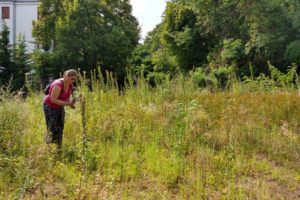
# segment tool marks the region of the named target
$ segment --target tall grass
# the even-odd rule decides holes
[[[199,88],[195,79],[183,76],[172,79],[165,77],[156,81],[156,87],[150,87],[145,78],[139,78],[135,85],[130,77],[122,95],[112,75],[108,74],[106,78],[93,76],[90,78],[92,91],[83,83],[77,88],[76,95],[81,98],[75,110],[66,108],[66,120],[61,158],[56,158],[53,147],[44,143],[45,125],[42,109],[42,94],[31,92],[26,100],[12,94],[8,91],[1,91],[0,111],[0,199],[213,199],[298,199],[300,188],[300,137],[299,132],[300,124],[300,98],[297,92],[297,84],[291,86],[289,81],[283,81],[285,85],[277,84],[282,80],[275,77],[249,80],[245,83],[233,80],[228,90],[211,92],[211,87]],[[80,78],[81,83],[88,82],[84,74]]]

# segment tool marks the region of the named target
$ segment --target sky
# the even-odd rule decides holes
[[[152,30],[158,24],[162,21],[162,16],[165,9],[166,4],[166,0],[130,0],[132,4],[133,11],[133,15],[138,19],[141,29],[141,39],[143,40],[148,32]]]

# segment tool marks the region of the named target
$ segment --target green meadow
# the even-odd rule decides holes
[[[209,87],[199,88],[192,78],[180,76],[171,80],[167,78],[159,80],[155,87],[151,87],[145,79],[138,79],[134,85],[131,79],[121,93],[113,79],[104,80],[92,78],[92,90],[83,84],[79,84],[75,93],[78,99],[76,109],[66,108],[66,118],[62,154],[58,156],[55,146],[45,144],[44,140],[46,128],[42,106],[43,94],[30,91],[26,99],[20,98],[18,94],[11,93],[8,88],[2,87],[0,103],[0,199],[242,199],[300,199],[300,96],[296,88],[290,85],[281,85],[270,79],[257,79],[246,82],[232,81],[226,90]],[[86,79],[81,77],[81,83]]]

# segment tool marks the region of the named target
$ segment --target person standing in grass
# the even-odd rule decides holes
[[[71,97],[73,89],[73,84],[77,79],[78,74],[76,70],[71,69],[64,72],[63,78],[57,79],[51,82],[51,83],[48,87],[48,91],[45,92],[45,97],[43,102],[43,106],[45,117],[47,128],[46,139],[46,143],[50,144],[51,143],[57,144],[58,149],[61,149],[63,135],[64,123],[65,113],[64,106],[70,106],[71,108],[75,108],[75,101],[72,100]]]

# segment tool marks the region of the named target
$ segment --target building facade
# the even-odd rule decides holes
[[[32,36],[32,26],[33,28],[32,21],[37,20],[38,16],[38,0],[0,0],[0,4],[1,30],[3,22],[8,26],[10,33],[10,43],[13,44],[17,41],[17,39],[20,34],[25,36],[25,41],[27,46],[27,50],[30,52],[34,50],[35,46],[34,39]]]

